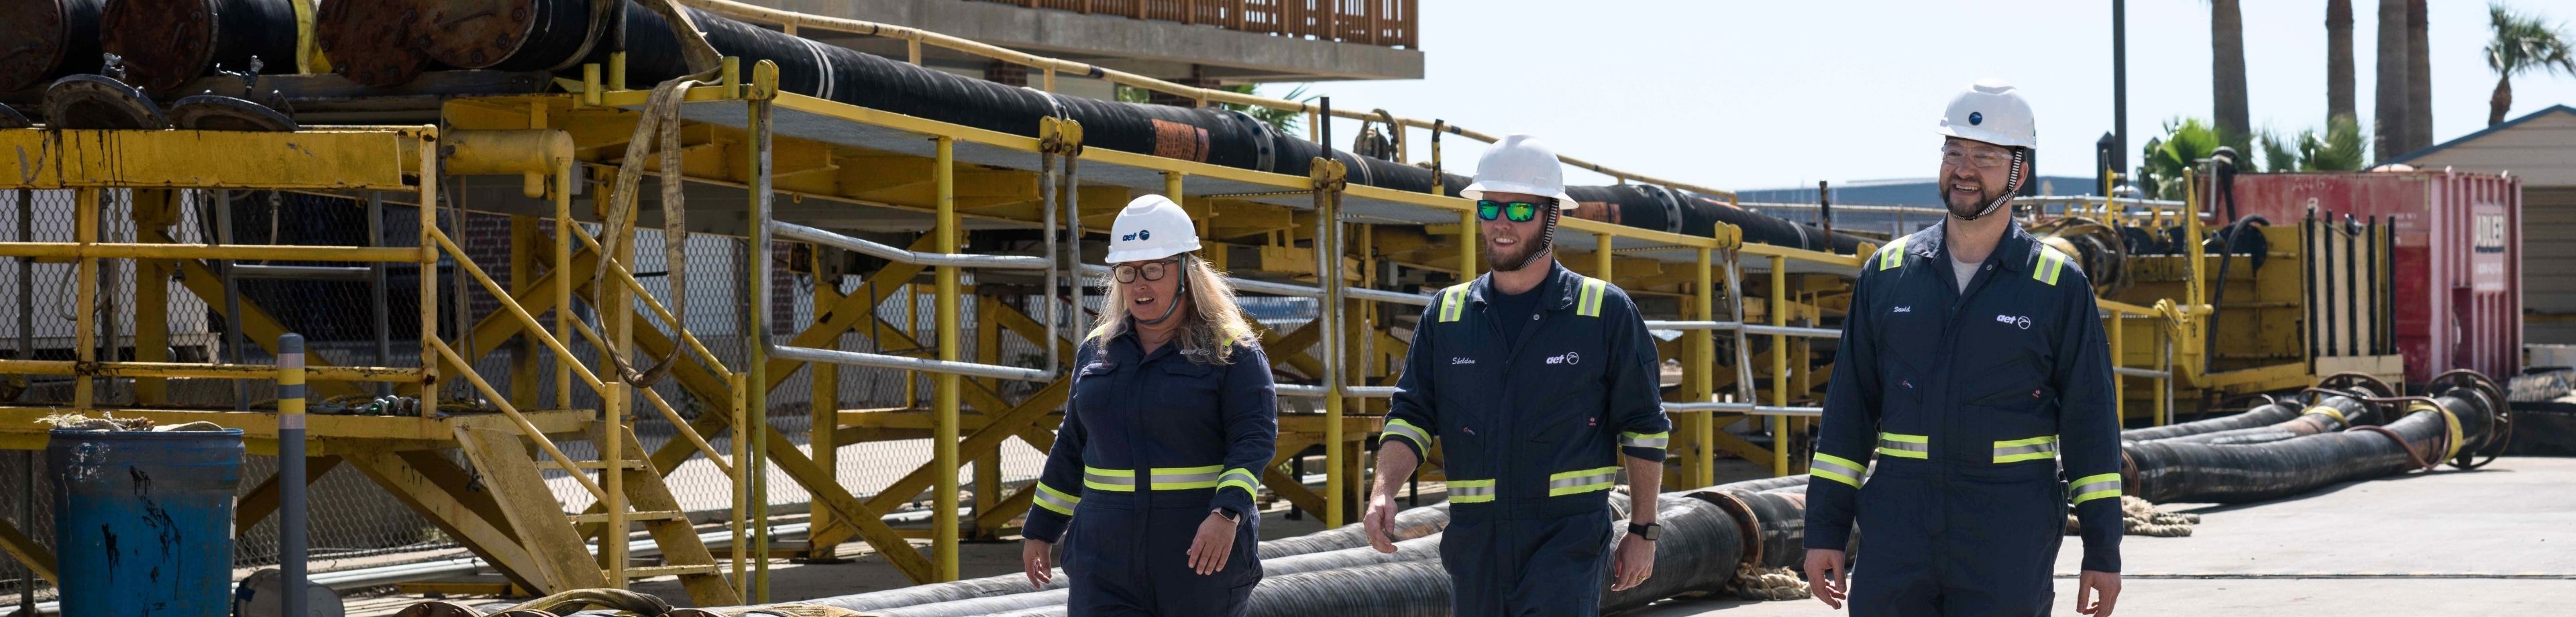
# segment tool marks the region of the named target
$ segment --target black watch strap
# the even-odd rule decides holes
[[[1213,508],[1212,513],[1216,514],[1231,522],[1239,522],[1240,517],[1235,513],[1224,508]]]
[[[1627,528],[1630,535],[1650,541],[1659,541],[1661,525],[1652,523],[1642,524],[1630,523]]]

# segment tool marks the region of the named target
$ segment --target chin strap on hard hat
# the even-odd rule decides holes
[[[2026,180],[2024,176],[2029,151],[2025,148],[2012,148],[2013,156],[2007,180],[2007,190],[1975,214],[1959,217],[1963,220],[1972,221],[1993,213],[2007,205],[2017,194]]]
[[[1562,209],[1574,205],[1563,203],[1563,200],[1554,200],[1559,203],[1548,210],[1546,222],[1539,240],[1540,244],[1517,262],[1508,266],[1498,263],[1494,264],[1494,270],[1507,272],[1518,271],[1532,263],[1541,255],[1551,253],[1553,246],[1553,236],[1558,227]]]

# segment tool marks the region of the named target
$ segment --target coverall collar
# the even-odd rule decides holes
[[[2032,266],[2030,260],[2019,257],[2028,255],[2035,238],[2026,232],[2018,218],[2009,222],[2004,235],[1987,261],[2000,261],[1999,266],[2008,271],[2023,272]],[[1924,258],[1941,260],[1935,263],[1946,263],[1949,258],[1945,234],[1947,222],[1946,218],[1922,231],[1918,242],[1909,242],[1906,251],[1910,254]]]
[[[1549,265],[1550,271],[1538,287],[1532,289],[1531,293],[1537,293],[1542,301],[1539,307],[1550,310],[1563,310],[1574,306],[1581,285],[1571,282],[1581,277],[1551,258]],[[1487,294],[1500,293],[1493,290],[1493,274],[1489,272],[1478,277],[1468,288],[1467,299],[1469,303],[1479,305],[1487,304]]]

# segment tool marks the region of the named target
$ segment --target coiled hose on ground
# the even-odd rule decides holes
[[[2266,426],[2294,418],[2300,415],[2300,410],[2293,404],[2275,402],[2255,407],[2242,413],[2190,422],[2154,427],[2123,430],[2122,441],[2153,441],[2220,431]]]
[[[2464,452],[2475,452],[2504,439],[2498,415],[2504,413],[2491,382],[2471,374],[2484,388],[2473,384],[2449,388],[2429,397],[2404,397],[2406,415],[2391,423],[2256,444],[2212,444],[2166,440],[2125,443],[2122,451],[2131,469],[2126,484],[2132,494],[2152,502],[2235,503],[2273,499],[2308,492],[2331,484],[2431,468]]]

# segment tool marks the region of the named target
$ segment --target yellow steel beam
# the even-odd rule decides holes
[[[380,449],[419,447],[432,448],[453,446],[453,427],[509,429],[507,419],[485,413],[429,418],[410,416],[367,416],[316,414],[308,417],[308,435],[317,442],[311,455],[346,454],[353,448],[371,444]],[[112,413],[121,418],[138,417],[152,419],[157,426],[205,421],[244,431],[246,452],[258,455],[274,455],[278,415],[273,413],[135,408],[102,408],[97,411]],[[60,407],[0,407],[0,435],[36,437],[31,440],[12,440],[5,445],[11,449],[42,448],[46,428],[37,419],[62,412]],[[586,414],[579,411],[551,411],[529,412],[529,422],[549,435],[578,431]]]
[[[62,583],[54,553],[45,546],[25,534],[9,520],[0,519],[0,551],[4,551],[13,557],[16,561],[39,577],[57,586]]]
[[[50,242],[0,242],[0,257],[24,257],[40,259],[174,259],[197,260],[266,260],[415,263],[419,260],[418,249],[408,247],[344,247],[289,245],[237,245],[107,243]]]
[[[22,154],[0,165],[1,186],[40,188],[84,186],[364,190],[373,189],[396,190],[415,188],[405,178],[416,171],[419,144],[436,132],[431,127],[338,127],[290,132],[0,129],[0,144]]]
[[[351,465],[430,522],[516,584],[531,590],[542,588],[543,579],[532,556],[509,527],[507,516],[468,472],[433,451],[408,451],[404,452],[365,451],[346,454]]]
[[[145,378],[273,379],[279,371],[275,365],[182,363],[170,362],[94,362],[0,359],[0,373]],[[308,379],[319,381],[342,381],[418,383],[424,369],[408,367],[319,367],[306,369]]]

